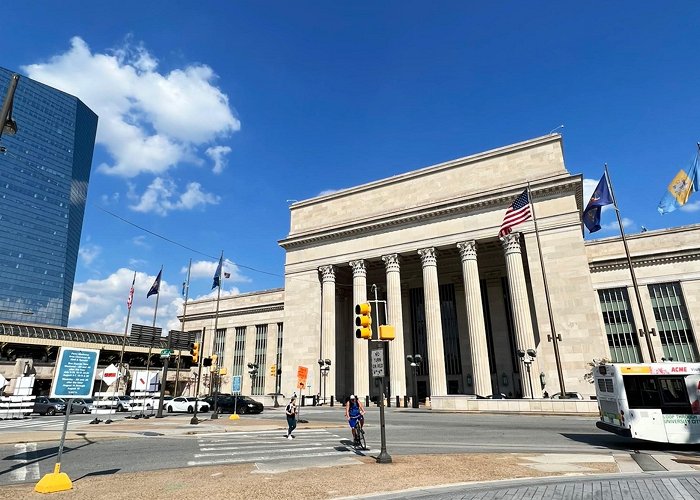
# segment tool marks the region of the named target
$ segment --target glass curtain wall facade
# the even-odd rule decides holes
[[[0,319],[60,326],[67,326],[97,126],[97,116],[77,98],[22,76],[15,91],[12,116],[19,128],[15,135],[3,134],[0,141],[7,152],[0,154],[0,250]],[[13,72],[0,67],[0,98],[4,99]]]

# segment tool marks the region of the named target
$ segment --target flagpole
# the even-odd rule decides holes
[[[158,283],[158,288],[156,292],[156,302],[154,312],[152,328],[153,332],[153,336],[149,345],[146,369],[146,397],[151,392],[150,389],[151,385],[150,378],[150,364],[153,344],[155,339],[156,329],[156,322],[159,299],[160,293],[159,295],[160,281]],[[142,406],[142,416],[146,419],[151,417],[146,415],[145,414],[145,410],[146,402],[145,397]],[[163,267],[162,265],[157,280],[162,279],[162,273]]]
[[[115,382],[116,385],[113,391],[113,398],[116,394],[120,381],[120,377],[122,377],[123,359],[128,331],[128,323],[129,325],[131,307],[133,302],[133,295],[132,291],[135,283],[136,270],[134,276],[132,280],[132,286],[130,290],[130,302],[132,302],[128,304],[128,311],[125,325],[125,329],[123,339],[120,356],[118,375]],[[114,404],[113,399],[110,406],[108,419],[104,423],[108,424],[112,423],[111,417],[112,411]]]
[[[636,298],[644,331],[643,335],[645,338],[651,362],[656,362],[656,358],[650,336],[652,333],[648,325],[639,291],[638,285],[623,227],[622,221],[616,201],[612,185],[607,166],[605,162],[604,168],[605,174],[616,215],[626,256]]]
[[[182,332],[184,336],[185,334],[186,311],[188,298],[191,267],[191,263],[192,259],[190,258],[188,266],[187,279],[186,283],[184,285],[184,302],[183,306],[182,327]],[[178,387],[180,366],[182,353],[182,349],[179,349],[177,368],[176,372],[175,391],[174,396],[177,397],[177,391]]]
[[[221,286],[223,278],[223,268],[219,268],[219,275],[217,291],[217,295],[214,328],[214,334],[212,340],[212,354],[214,353],[214,349],[217,336],[219,306]],[[218,419],[218,395],[215,391],[213,394],[214,398],[214,408],[210,419]],[[212,368],[215,372],[210,372],[210,390],[213,390],[213,382],[214,378],[211,374],[216,374],[218,377],[218,356],[217,358],[217,366],[213,366]],[[220,259],[220,265],[223,261],[223,250]]]
[[[546,272],[541,247],[541,245],[534,205],[534,201],[531,195],[530,183],[529,180],[527,184],[528,196],[530,203],[534,225],[540,263],[543,278],[545,295],[549,320],[550,324],[551,334],[547,338],[552,342],[555,356],[555,361],[556,365],[561,397],[566,399],[566,393],[558,343],[562,339],[560,335],[556,333],[555,324],[553,316]]]

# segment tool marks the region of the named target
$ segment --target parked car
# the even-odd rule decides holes
[[[66,409],[66,404],[61,398],[51,398],[43,396],[40,396],[35,399],[34,403],[33,412],[43,415],[54,415],[57,413],[65,413]]]
[[[91,413],[94,407],[94,403],[93,400],[88,398],[89,399],[73,399],[71,406],[71,413],[80,413],[84,414]]]
[[[166,410],[168,413],[177,412],[182,412],[193,413],[195,405],[196,399],[192,397],[176,397],[164,404]],[[209,405],[206,401],[200,400],[197,403],[197,408],[198,412],[209,412]]]
[[[108,396],[106,397],[94,402],[94,406],[102,408],[114,408],[118,412],[126,411],[130,411],[136,404],[133,399],[129,396]]]
[[[254,414],[261,413],[264,408],[263,404],[255,400],[248,396],[244,396],[240,395],[236,396],[228,394],[222,394],[217,396],[217,410],[221,413],[234,413],[234,407],[237,414]],[[204,399],[210,404],[211,408],[214,408],[214,397],[211,396]]]
[[[569,392],[567,391],[563,397],[561,393],[556,393],[551,396],[551,399],[567,399],[584,400],[584,396],[577,392]]]

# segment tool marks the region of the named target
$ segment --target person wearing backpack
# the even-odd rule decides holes
[[[287,439],[292,439],[296,436],[291,435],[296,427],[297,423],[297,414],[296,395],[293,395],[287,405],[285,410],[287,419],[288,429]]]

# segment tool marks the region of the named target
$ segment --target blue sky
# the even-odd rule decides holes
[[[699,194],[683,210],[661,217],[655,209],[671,178],[693,160],[700,135],[700,68],[697,63],[699,3],[690,1],[651,5],[643,2],[501,2],[497,5],[473,2],[281,2],[81,2],[67,0],[42,3],[13,2],[3,7],[4,45],[0,65],[76,95],[100,115],[70,322],[72,326],[122,332],[126,315],[125,300],[134,270],[137,274],[133,321],[151,324],[155,299],[145,294],[164,264],[157,324],[173,329],[188,259],[194,259],[190,297],[208,294],[218,255],[223,249],[232,278],[224,281],[223,294],[282,287],[284,252],[277,244],[289,231],[289,200],[300,200],[542,135],[563,123],[565,161],[570,172],[584,174],[588,196],[608,163],[616,196],[629,232],[695,223],[700,209]],[[602,237],[617,234],[614,212],[604,211]],[[144,231],[111,215],[105,209],[151,232]],[[153,232],[179,244],[163,241]]]

